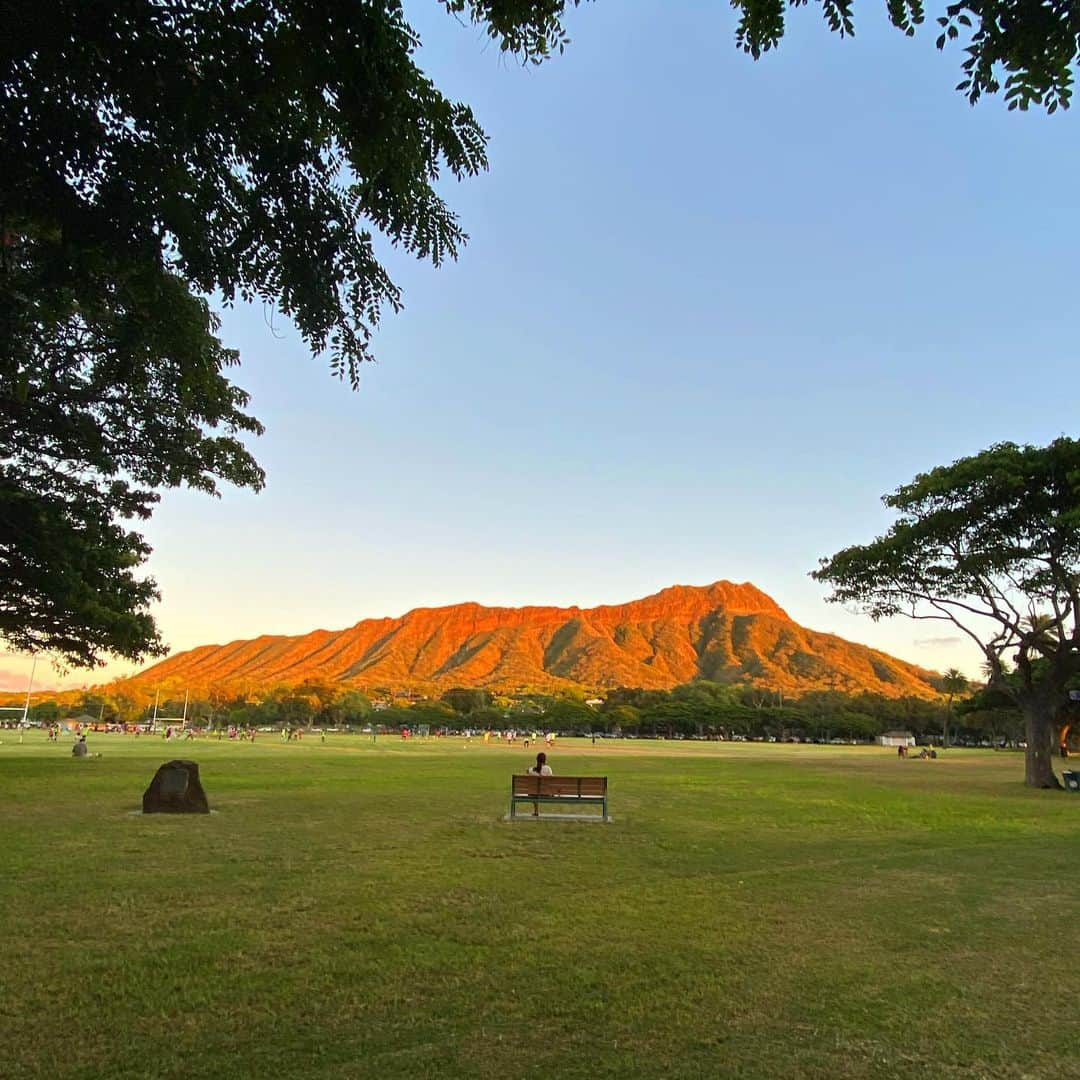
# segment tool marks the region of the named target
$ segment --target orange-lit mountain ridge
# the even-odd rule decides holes
[[[256,689],[315,678],[371,689],[431,691],[456,686],[477,686],[503,690],[576,686],[592,689],[619,686],[666,688],[698,678],[727,682],[748,682],[796,693],[808,689],[868,690],[891,696],[932,696],[932,673],[867,647],[800,627],[771,598],[752,585],[720,581],[704,587],[675,586],[631,603],[589,609],[544,607],[494,608],[472,603],[412,610],[400,618],[368,619],[340,632],[319,630],[297,637],[269,636],[222,645],[207,645],[176,654],[136,675],[132,681],[147,686],[167,685],[202,690],[214,686]]]

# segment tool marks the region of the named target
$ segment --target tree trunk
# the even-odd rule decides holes
[[[1052,708],[1042,701],[1036,700],[1023,703],[1022,708],[1025,721],[1026,746],[1025,757],[1025,785],[1037,788],[1061,788],[1060,784],[1053,770],[1053,759],[1055,727]]]

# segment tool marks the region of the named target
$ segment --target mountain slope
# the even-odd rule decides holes
[[[704,587],[674,586],[638,601],[589,609],[548,607],[492,608],[473,603],[411,611],[400,618],[368,619],[342,631],[317,630],[298,637],[272,636],[201,647],[172,656],[135,676],[133,682],[154,686],[167,684],[201,690],[213,685],[254,689],[277,684],[294,684],[314,678],[365,688],[429,691],[454,686],[480,686],[506,690],[574,685],[594,689],[617,686],[667,688],[699,677],[724,682],[749,682],[793,692],[811,689],[869,690],[891,696],[932,696],[931,673],[864,646],[798,626],[774,600],[752,585],[720,581]]]

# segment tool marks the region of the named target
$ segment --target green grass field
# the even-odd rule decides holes
[[[502,822],[511,771],[523,771],[530,753],[455,739],[411,743],[340,736],[289,744],[264,734],[255,745],[92,735],[102,758],[79,762],[35,731],[20,746],[13,732],[0,732],[0,1073],[6,1077],[1080,1077],[1080,796],[1024,790],[1019,756],[954,750],[936,762],[902,761],[881,749],[563,740],[550,757],[557,773],[609,775],[615,823]],[[132,815],[157,765],[173,756],[197,759],[215,814],[195,817]]]

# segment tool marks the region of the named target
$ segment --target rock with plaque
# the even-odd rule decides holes
[[[143,796],[143,813],[209,813],[207,798],[199,777],[199,767],[194,761],[174,760],[161,765]]]

